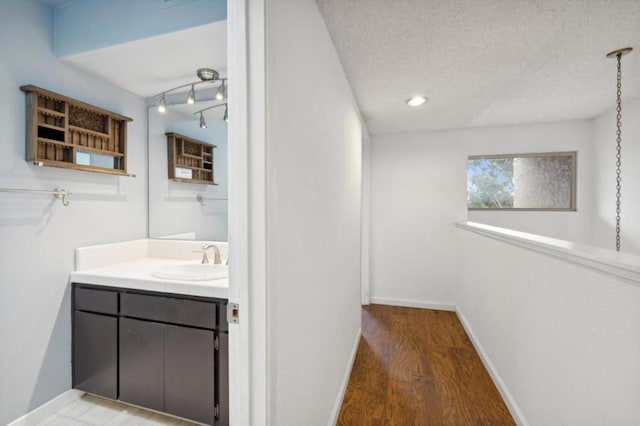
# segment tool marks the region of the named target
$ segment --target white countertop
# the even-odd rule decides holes
[[[144,258],[128,262],[79,271],[71,272],[71,281],[77,283],[90,284],[131,289],[218,298],[228,299],[228,282],[227,278],[204,281],[188,281],[161,279],[153,276],[152,272],[169,265],[179,264],[188,262],[173,259],[157,258]]]
[[[118,260],[125,260],[102,265],[95,263],[92,267],[85,263],[87,267],[71,272],[71,282],[85,284],[90,284],[139,290],[154,291],[194,296],[211,297],[227,299],[229,292],[229,283],[227,278],[202,281],[187,281],[157,278],[152,273],[166,266],[187,263],[199,262],[192,259],[179,259],[163,257],[139,257],[127,260],[125,256]],[[86,249],[76,249],[76,257],[78,257],[78,252]],[[102,247],[108,247],[108,245],[101,247],[101,255],[105,254]],[[94,246],[89,250],[95,250],[99,246]],[[192,255],[191,250],[185,250],[188,254]],[[76,264],[80,263],[77,258]]]

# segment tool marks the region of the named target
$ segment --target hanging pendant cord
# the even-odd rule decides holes
[[[616,229],[615,227],[616,235],[616,251],[620,252],[620,239],[621,201],[621,122],[622,114],[621,91],[621,60],[622,54],[620,53],[616,55],[617,61],[617,104],[616,127],[617,127],[616,134],[617,135],[616,142]]]
[[[616,218],[616,224],[615,228],[616,236],[616,251],[619,252],[621,244],[621,229],[620,225],[621,219],[621,140],[622,101],[621,98],[622,94],[621,89],[622,82],[621,63],[621,59],[623,55],[630,53],[634,49],[631,47],[627,47],[610,52],[606,56],[609,58],[616,58],[617,64],[617,88],[616,92],[617,96],[616,119]]]

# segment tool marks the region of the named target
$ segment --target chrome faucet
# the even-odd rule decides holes
[[[210,263],[210,261],[208,258],[207,253],[208,249],[213,248],[214,250],[214,259],[213,264],[222,264],[220,252],[219,248],[214,244],[207,244],[203,246],[201,251],[203,255],[202,262],[203,264]]]

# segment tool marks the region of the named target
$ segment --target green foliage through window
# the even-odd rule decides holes
[[[468,208],[513,208],[513,158],[498,158],[494,159],[468,159]]]

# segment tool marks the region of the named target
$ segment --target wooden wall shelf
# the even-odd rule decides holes
[[[132,119],[32,85],[27,85],[19,88],[26,93],[26,159],[40,166],[49,166],[119,175],[127,175],[127,125]]]
[[[169,178],[177,182],[183,182],[216,185],[213,163],[213,151],[216,146],[202,141],[184,136],[173,132],[166,133],[168,145],[168,172]]]

